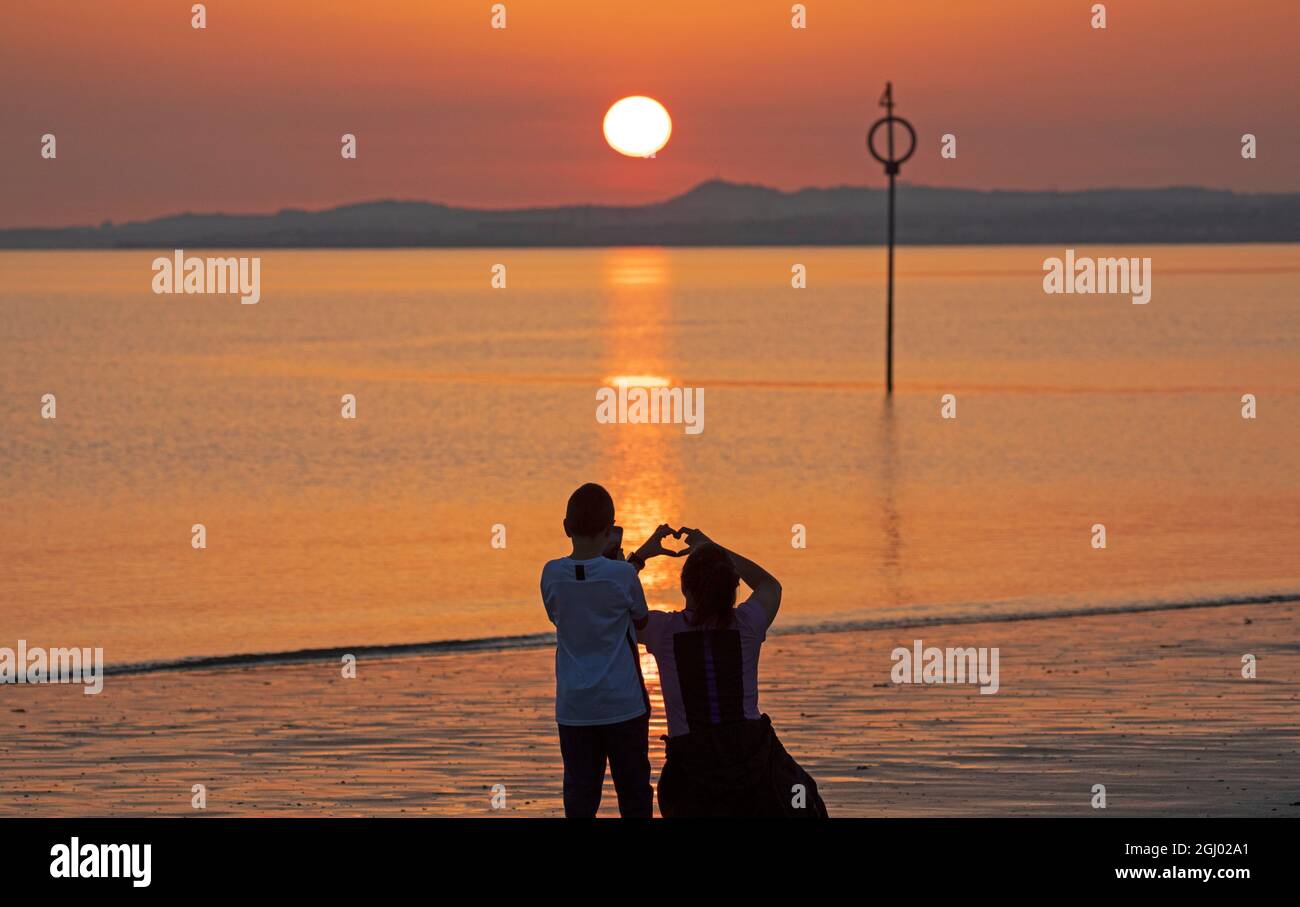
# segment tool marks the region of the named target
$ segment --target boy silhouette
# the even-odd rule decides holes
[[[648,753],[649,699],[642,680],[636,642],[636,627],[645,625],[648,609],[638,573],[647,558],[667,553],[659,543],[672,530],[663,525],[640,550],[624,561],[614,532],[615,514],[613,499],[602,486],[588,482],[570,496],[563,526],[572,543],[571,555],[548,561],[541,574],[541,595],[548,616],[556,628],[556,718],[564,767],[563,795],[566,818],[594,818],[599,806],[608,761],[622,817],[651,818],[653,800]]]

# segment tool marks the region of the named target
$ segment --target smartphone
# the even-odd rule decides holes
[[[615,524],[612,528],[612,538],[610,546],[603,552],[603,556],[610,559],[619,560],[623,559],[620,550],[622,546],[623,532],[623,528]]]

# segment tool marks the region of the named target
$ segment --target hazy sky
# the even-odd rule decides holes
[[[922,145],[903,173],[909,182],[981,188],[1064,188],[1193,184],[1248,190],[1300,190],[1300,19],[1296,0],[1117,0],[1107,3],[1107,30],[1090,28],[1092,0],[806,0],[808,29],[792,30],[790,0],[505,0],[508,28],[491,29],[491,0],[211,0],[206,31],[190,28],[190,0],[13,0],[0,15],[0,226],[94,223],[186,211],[269,211],[391,197],[493,207],[570,203],[635,203],[666,198],[712,176],[791,189],[812,185],[882,184],[881,170],[862,146],[885,79],[893,79],[900,112],[918,127]],[[621,157],[605,144],[599,126],[609,103],[631,93],[661,99],[675,120],[673,140],[653,161]],[[358,136],[358,160],[340,159],[340,135]],[[1259,159],[1241,159],[1240,136],[1258,135]],[[40,159],[40,136],[57,135],[58,160]],[[957,160],[939,158],[941,134],[957,135]]]

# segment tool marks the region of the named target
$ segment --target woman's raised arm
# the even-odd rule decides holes
[[[779,609],[782,595],[782,588],[780,582],[766,570],[756,563],[723,546],[718,546],[728,553],[740,578],[753,592],[752,598],[757,601],[764,612],[769,626],[773,623]],[[711,541],[700,529],[684,529],[689,551]]]

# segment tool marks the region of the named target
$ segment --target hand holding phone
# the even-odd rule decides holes
[[[611,544],[603,553],[604,557],[615,560],[624,560],[622,551],[623,527],[614,524],[611,531]]]

